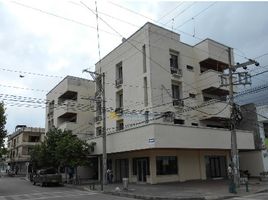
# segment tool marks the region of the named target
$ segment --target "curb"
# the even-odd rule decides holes
[[[105,194],[113,195],[122,197],[126,197],[138,199],[149,200],[206,200],[206,198],[204,197],[167,197],[151,196],[144,195],[132,194],[127,193],[113,192],[102,192]]]

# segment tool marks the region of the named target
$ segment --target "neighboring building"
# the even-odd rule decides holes
[[[10,135],[8,135],[8,147],[9,155],[6,161],[10,166],[12,170],[14,170],[18,167],[18,173],[20,173],[25,174],[26,172],[27,166],[26,168],[26,163],[30,161],[30,152],[32,148],[36,145],[41,143],[44,140],[45,130],[44,128],[27,127],[24,125],[17,125],[14,133]]]
[[[239,127],[249,130],[254,130],[255,140],[255,150],[247,151],[240,153],[240,164],[242,170],[248,170],[252,176],[256,176],[254,177],[260,176],[260,172],[268,172],[268,105],[258,106],[257,107],[253,104],[249,104],[241,106],[241,110],[243,115],[243,120]]]
[[[94,97],[95,86],[94,82],[86,79],[70,76],[66,76],[63,80],[50,91],[47,95],[47,99],[48,105],[46,109],[46,133],[50,128],[55,127],[64,130],[70,130],[81,139],[85,140],[94,134],[94,103],[88,99],[91,97]]]
[[[95,94],[95,83],[89,80],[72,76],[66,76],[63,80],[54,87],[47,95],[47,99],[48,105],[46,109],[46,132],[53,127],[58,128],[64,130],[70,130],[75,135],[82,140],[86,140],[94,135],[94,116],[95,102],[89,99],[93,99]],[[92,171],[89,167],[85,166],[80,166],[77,171],[79,178],[88,178],[93,177]]]
[[[220,76],[228,67],[228,47],[210,39],[205,40],[193,46],[180,42],[180,35],[151,23],[147,23],[127,39],[123,40],[121,44],[96,64],[96,73],[105,73],[105,91],[107,114],[106,120],[107,132],[107,148],[108,158],[107,165],[113,172],[115,181],[122,181],[122,177],[128,177],[131,182],[140,182],[155,183],[201,179],[225,178],[227,165],[230,161],[231,135],[227,125],[230,115],[230,108],[226,101],[226,97],[229,93],[228,87],[220,87],[221,81]],[[102,152],[102,131],[101,104],[97,103],[96,108],[95,138],[88,140],[96,142],[95,153],[100,159]],[[254,138],[252,132],[237,130],[238,148],[242,150],[254,149]],[[98,95],[100,87],[97,79],[96,94]],[[231,58],[233,64],[233,54]]]

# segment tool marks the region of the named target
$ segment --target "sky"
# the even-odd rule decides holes
[[[181,41],[193,45],[206,38],[210,38],[234,48],[236,62],[245,62],[247,58],[256,59],[260,63],[260,67],[252,66],[248,70],[253,74],[268,70],[268,55],[263,55],[268,53],[268,2],[229,2],[211,1],[205,2],[153,1],[105,1],[97,0],[99,34],[97,34],[96,5],[94,0],[65,0],[20,0],[14,1],[0,0],[0,100],[4,101],[6,106],[7,122],[6,127],[9,133],[13,132],[16,125],[21,124],[34,127],[45,127],[45,115],[44,102],[47,92],[51,89],[67,75],[89,78],[89,74],[83,74],[82,70],[86,68],[94,71],[94,64],[121,43],[122,37],[127,38],[148,21],[159,25],[181,34]],[[239,97],[240,102],[247,103],[255,101],[264,102],[268,99],[267,90]],[[240,87],[241,91],[268,83],[267,72],[252,78],[252,86]]]

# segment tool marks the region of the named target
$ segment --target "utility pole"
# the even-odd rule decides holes
[[[230,120],[231,142],[231,150],[233,177],[234,188],[234,192],[236,192],[236,188],[239,184],[239,156],[238,154],[237,143],[236,126],[239,122],[240,117],[235,104],[234,101],[234,94],[233,96],[234,90],[234,85],[244,85],[251,84],[251,76],[247,73],[249,72],[235,72],[236,70],[237,69],[242,67],[245,71],[246,70],[248,65],[250,65],[254,64],[259,67],[259,63],[254,60],[249,59],[247,62],[243,63],[237,63],[236,65],[232,65],[232,50],[229,46],[228,51],[229,73],[227,74],[222,74],[221,77],[221,86],[229,86],[229,93],[230,115]],[[234,84],[233,79],[234,75],[237,79],[237,80]]]
[[[103,102],[102,109],[102,114],[103,120],[102,118],[103,124],[103,129],[102,133],[103,139],[103,154],[102,156],[103,166],[102,175],[103,173],[102,180],[102,186],[101,188],[103,192],[103,184],[106,184],[107,178],[107,160],[106,143],[106,110],[105,93],[105,73],[102,73],[102,104]]]
[[[106,174],[107,168],[107,160],[106,141],[106,109],[105,90],[105,73],[103,72],[102,74],[90,71],[86,69],[84,69],[83,72],[88,72],[96,83],[96,87],[95,98],[92,100],[96,102],[102,102],[102,123],[103,121],[102,128],[102,132],[103,142],[102,149],[103,147],[102,160],[102,169],[100,175],[101,173],[101,189],[103,192],[104,188],[104,184],[106,184],[107,180]]]

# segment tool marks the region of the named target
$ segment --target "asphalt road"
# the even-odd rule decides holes
[[[267,200],[268,198],[268,192],[264,193],[262,193],[250,195],[242,197],[233,198],[232,200]]]
[[[64,200],[97,200],[95,199],[102,200],[134,200],[130,198],[125,198],[107,195],[92,191],[85,191],[78,189],[73,188],[64,186],[56,187],[51,187],[53,186],[47,187],[35,186],[30,182],[22,178],[16,177],[2,177],[0,180],[0,200]]]

